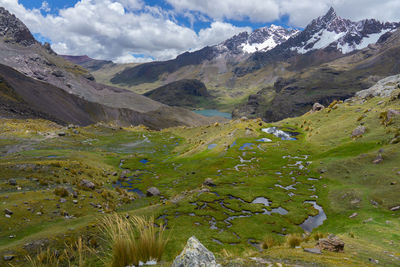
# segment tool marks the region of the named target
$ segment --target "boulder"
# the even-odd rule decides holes
[[[396,110],[390,109],[387,111],[387,119],[390,120],[395,117],[398,116],[400,116],[400,110]]]
[[[378,164],[382,162],[383,160],[383,158],[381,154],[377,154],[379,155],[373,160],[373,164]]]
[[[92,182],[88,180],[85,179],[81,180],[80,185],[80,186],[87,189],[91,189],[91,190],[95,189],[95,184]]]
[[[328,238],[320,239],[317,244],[321,250],[327,250],[333,252],[342,252],[344,249],[344,245],[345,245],[343,241],[337,237],[333,235],[329,235]]]
[[[6,208],[4,211],[6,213],[4,214],[11,215],[14,213],[12,211]]]
[[[366,132],[366,128],[363,126],[358,126],[357,128],[353,130],[352,135],[352,137],[357,137],[361,136]]]
[[[150,187],[149,189],[148,187],[146,194],[147,192],[147,196],[159,196],[160,194],[160,192],[158,188],[154,187]]]
[[[216,263],[216,259],[213,253],[208,250],[200,242],[196,237],[192,236],[188,241],[181,254],[176,257],[171,267],[198,267],[202,266],[207,267],[220,267],[221,265]]]
[[[306,252],[314,254],[322,254],[321,250],[318,248],[304,248],[304,252]]]
[[[3,257],[4,261],[10,261],[14,259],[14,255],[4,255]]]
[[[353,213],[353,214],[348,217],[350,218],[354,218],[358,216],[358,213]]]
[[[9,181],[9,185],[16,186],[17,184],[17,183],[16,179],[10,179]]]
[[[325,107],[319,103],[314,103],[313,107],[312,108],[312,112],[314,112],[319,111],[324,109]]]
[[[400,210],[400,206],[394,206],[396,207],[393,207],[389,210],[393,211],[397,211]]]
[[[63,137],[61,136],[66,136],[66,133],[64,132],[60,132],[59,131],[58,136]]]
[[[207,178],[203,183],[205,186],[209,186],[213,187],[216,186],[214,182],[211,178]]]

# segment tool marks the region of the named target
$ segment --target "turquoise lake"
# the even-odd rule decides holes
[[[232,117],[231,113],[219,112],[221,111],[210,109],[207,109],[203,110],[193,110],[193,112],[194,112],[201,115],[209,117],[216,116],[218,116],[223,117],[228,119],[232,119]]]

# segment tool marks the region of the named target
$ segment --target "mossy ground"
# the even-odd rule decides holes
[[[398,266],[400,254],[400,228],[399,211],[390,211],[392,207],[400,205],[400,144],[390,144],[400,127],[400,119],[396,118],[388,125],[382,124],[381,112],[390,109],[399,109],[399,101],[372,99],[365,103],[338,103],[336,107],[279,122],[274,125],[296,135],[296,141],[283,141],[260,130],[272,125],[258,120],[238,120],[227,123],[193,128],[179,127],[156,132],[141,127],[119,128],[100,124],[70,130],[42,120],[2,120],[0,131],[0,210],[9,209],[13,212],[10,218],[0,216],[0,249],[4,254],[15,254],[14,265],[24,265],[22,256],[35,251],[22,247],[33,240],[46,240],[56,248],[62,248],[65,242],[70,242],[80,235],[95,248],[101,250],[102,240],[97,232],[96,219],[109,212],[154,216],[158,224],[166,224],[170,240],[163,258],[166,264],[178,254],[190,236],[195,235],[207,247],[218,255],[222,262],[239,262],[244,266],[250,266],[249,256],[265,258],[273,262],[308,264],[314,263],[324,266],[368,266],[369,258],[378,259],[381,265]],[[346,242],[345,253],[308,254],[301,249],[291,249],[283,245],[260,251],[256,247],[267,234],[283,242],[287,233],[304,233],[300,225],[307,217],[317,215],[318,211],[305,201],[316,201],[325,211],[328,219],[314,231],[337,234]],[[153,185],[161,191],[160,197],[137,197]],[[350,134],[361,123],[368,129],[362,137],[355,139]],[[79,186],[83,178],[95,183],[96,187],[93,191]],[[55,194],[54,189],[64,187],[70,194],[64,198]],[[269,200],[268,205],[251,203],[261,197]],[[205,178],[211,178],[216,186],[203,186]],[[384,161],[376,165],[371,162],[381,153]],[[88,262],[95,266],[101,264],[94,255]],[[313,247],[316,241],[311,240],[301,243],[306,247]],[[268,137],[273,141],[268,143],[256,141],[262,137]],[[280,214],[276,212],[279,207],[288,212]],[[10,184],[9,179],[16,179],[17,185]],[[67,136],[57,136],[62,130]],[[348,218],[353,213],[359,214],[354,218]]]

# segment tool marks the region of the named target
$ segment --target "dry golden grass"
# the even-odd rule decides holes
[[[107,264],[113,267],[121,267],[129,265],[138,265],[140,261],[145,262],[152,260],[160,260],[168,240],[165,236],[163,227],[157,228],[154,223],[154,218],[147,219],[143,217],[135,216],[131,218],[127,218],[118,214],[115,214],[105,217],[101,221],[101,228],[103,233],[110,244]]]
[[[298,234],[291,234],[287,236],[287,244],[290,246],[288,247],[294,248],[300,245],[302,241],[302,237]]]

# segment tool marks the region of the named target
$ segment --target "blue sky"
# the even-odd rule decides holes
[[[0,5],[12,12],[25,23],[38,40],[42,42],[46,41],[51,43],[54,50],[59,54],[80,55],[87,55],[94,58],[112,60],[116,62],[139,62],[155,60],[165,60],[174,58],[181,53],[220,43],[236,34],[245,31],[250,32],[255,29],[273,24],[301,29],[318,16],[324,15],[332,5],[340,16],[355,21],[367,18],[373,18],[385,21],[400,21],[400,1],[390,0],[300,0],[154,0],[0,0]]]

